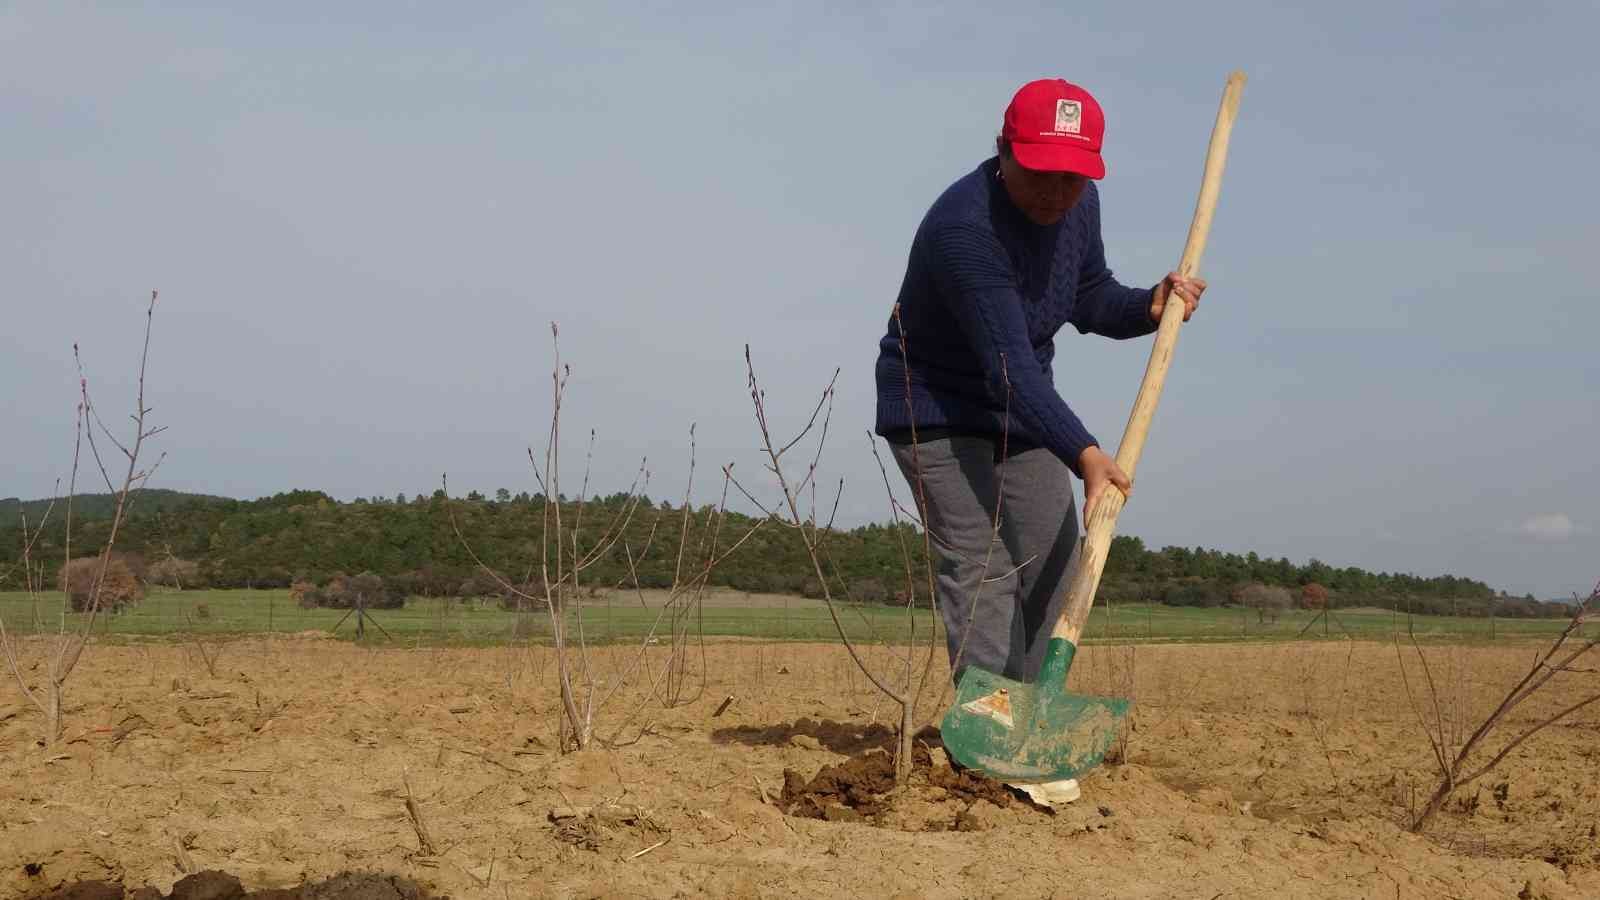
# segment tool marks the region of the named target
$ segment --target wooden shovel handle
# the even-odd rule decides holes
[[[1104,491],[1089,514],[1087,531],[1069,587],[1067,598],[1051,636],[1077,643],[1088,619],[1111,544],[1117,518],[1126,500],[1120,489]],[[1236,116],[1245,79],[1243,72],[1234,72],[1228,77],[1208,149],[1201,188],[1178,271],[1181,276],[1190,277],[1196,274],[1208,237],[1220,189],[1232,126]],[[1182,321],[1184,303],[1168,301],[1162,315],[1147,368],[1115,459],[1129,478],[1133,478],[1172,359]]]

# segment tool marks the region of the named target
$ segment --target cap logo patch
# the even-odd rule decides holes
[[[1055,133],[1079,134],[1081,130],[1081,118],[1082,106],[1080,101],[1067,99],[1058,99],[1056,104],[1055,121]]]

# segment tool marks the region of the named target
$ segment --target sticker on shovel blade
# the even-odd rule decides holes
[[[992,719],[1009,729],[1014,727],[1014,722],[1009,694],[1006,689],[1002,688],[989,694],[964,704],[961,709]]]

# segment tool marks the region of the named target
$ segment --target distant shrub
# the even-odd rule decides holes
[[[320,589],[320,606],[345,609],[361,606],[367,609],[396,609],[404,607],[405,595],[397,587],[386,584],[383,578],[375,573],[365,572],[355,576],[337,573]]]
[[[1258,611],[1258,621],[1264,623],[1269,622],[1276,623],[1282,612],[1292,607],[1294,602],[1291,592],[1286,588],[1256,583],[1246,585],[1236,590],[1234,596],[1235,601],[1246,608]]]
[[[890,592],[882,580],[877,577],[858,579],[851,584],[851,599],[859,603],[868,604],[885,604],[892,599]]]
[[[94,603],[95,583],[99,577],[99,605],[102,610],[116,612],[143,599],[144,593],[143,585],[133,572],[126,559],[114,555],[106,565],[103,578],[101,574],[101,558],[89,557],[72,560],[58,574],[58,588],[68,596],[71,608],[77,612],[88,611]]]
[[[315,608],[323,605],[321,595],[315,584],[306,580],[295,580],[290,587],[290,598],[299,606],[306,609]]]
[[[113,552],[113,557],[122,560],[127,566],[131,574],[140,581],[145,582],[149,580],[147,563],[143,555],[135,551],[125,551],[119,550]]]
[[[197,562],[169,556],[147,567],[146,580],[152,583],[179,589],[198,589],[206,586],[203,582],[200,566]]]

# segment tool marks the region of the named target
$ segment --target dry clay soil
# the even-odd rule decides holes
[[[885,798],[870,777],[891,711],[836,646],[720,642],[704,649],[708,683],[670,684],[661,674],[671,648],[651,646],[631,679],[618,677],[640,657],[637,648],[590,649],[602,696],[621,683],[594,717],[609,747],[557,754],[555,669],[545,648],[372,649],[305,636],[224,644],[214,678],[193,646],[172,643],[92,646],[69,684],[66,736],[52,747],[39,741],[44,723],[10,682],[0,686],[0,897],[35,897],[88,878],[168,892],[186,873],[220,868],[254,889],[291,887],[352,871],[401,877],[450,898],[563,896],[1178,897],[1600,897],[1600,707],[1545,731],[1513,752],[1496,772],[1460,792],[1422,837],[1401,827],[1435,782],[1428,745],[1405,694],[1395,645],[1311,641],[1270,645],[1087,647],[1073,672],[1075,689],[1136,697],[1136,716],[1113,760],[1085,778],[1079,802],[1048,812],[947,769],[934,731],[923,730],[911,785]],[[1429,648],[1430,669],[1448,731],[1473,723],[1528,666],[1533,645]],[[1503,727],[1514,729],[1574,700],[1588,677],[1531,702]],[[820,769],[846,762],[864,780],[812,783]],[[47,646],[25,641],[23,668],[38,680]],[[946,673],[934,671],[925,720],[937,718]],[[870,648],[872,665],[903,673],[890,648]],[[408,791],[432,847],[425,849],[407,808]],[[1413,691],[1424,676],[1408,646]],[[668,687],[683,688],[678,706],[662,703]],[[696,672],[703,662],[697,646],[686,657]]]

